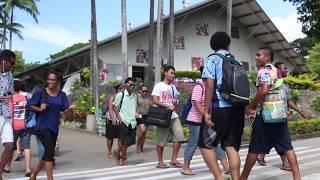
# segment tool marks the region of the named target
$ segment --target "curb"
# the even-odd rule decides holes
[[[304,134],[292,135],[291,137],[292,141],[296,140],[307,139],[316,137],[320,137],[320,131],[318,132],[316,132]],[[88,134],[99,137],[105,137],[101,135],[95,132],[91,132],[84,129],[73,128],[63,127],[65,126],[60,126],[61,129],[71,130],[71,131]],[[240,149],[249,147],[249,142],[251,141],[243,141],[241,144],[241,145]],[[151,141],[153,140],[145,139],[145,141],[151,144],[157,145],[156,144],[156,142]],[[185,139],[182,144],[182,145],[180,146],[185,147],[188,141]],[[174,144],[172,143],[167,143],[167,145],[171,146]]]

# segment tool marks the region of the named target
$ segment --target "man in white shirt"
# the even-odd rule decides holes
[[[169,128],[157,127],[158,138],[157,143],[157,153],[158,163],[157,168],[168,168],[168,166],[164,163],[163,159],[163,155],[164,147],[167,142],[167,137],[168,139],[169,132],[172,133],[174,145],[173,143],[173,152],[170,164],[175,167],[180,168],[183,166],[177,159],[180,147],[184,139],[183,129],[181,124],[179,118],[178,114],[174,110],[175,110],[175,106],[178,102],[179,93],[176,88],[172,83],[175,77],[175,68],[171,66],[167,66],[164,70],[163,75],[163,81],[156,84],[153,89],[152,94],[152,103],[157,106],[167,108],[173,110],[170,124]]]

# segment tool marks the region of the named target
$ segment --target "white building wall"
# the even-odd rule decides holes
[[[176,70],[191,70],[192,66],[191,61],[191,57],[200,57],[205,59],[209,54],[213,53],[210,47],[210,38],[212,34],[218,31],[225,31],[226,22],[225,13],[217,13],[219,9],[212,6],[184,15],[186,16],[180,17],[175,19],[175,35],[184,36],[185,49],[175,49],[174,54],[175,64]],[[255,70],[255,54],[258,48],[264,46],[263,42],[253,36],[249,37],[249,33],[247,29],[237,21],[233,19],[233,25],[239,27],[240,39],[232,38],[230,52],[243,61],[249,62],[250,68]],[[145,66],[148,64],[142,63],[136,63],[136,49],[148,49],[149,38],[148,34],[149,28],[137,32],[128,36],[128,47],[129,69],[133,66]],[[117,68],[113,68],[115,65],[122,68],[121,53],[121,39],[118,39],[102,47],[99,47],[98,55],[101,60],[108,65],[113,64],[112,69],[109,68],[109,71],[117,70],[116,74],[122,75]],[[196,35],[196,23],[200,22],[207,22],[209,27],[209,36],[202,36]],[[164,59],[168,59],[168,23],[164,23],[164,35],[162,57]],[[275,56],[275,62],[280,61],[284,62],[288,65],[290,72],[294,68],[292,64],[287,61],[284,57],[276,53]],[[156,42],[154,38],[154,48],[156,47]],[[156,25],[155,27],[155,39],[156,37]],[[154,54],[157,52],[154,50]]]

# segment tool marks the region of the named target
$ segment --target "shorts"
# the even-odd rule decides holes
[[[226,159],[226,152],[222,149],[220,143],[215,149],[217,160],[221,160]]]
[[[12,143],[14,142],[13,133],[12,125],[11,120],[6,118],[2,116],[0,116],[0,132],[1,140],[2,144],[7,143]]]
[[[239,150],[241,145],[241,141],[243,132],[244,124],[244,108],[240,107],[228,107],[224,108],[214,108],[212,111],[212,121],[214,122],[214,126],[212,128],[216,131],[217,135],[211,146],[209,146],[205,145],[204,141],[204,137],[202,136],[204,128],[205,124],[203,122],[200,129],[200,131],[198,146],[201,148],[211,149],[212,147],[216,147],[220,143],[222,148],[225,149],[223,148],[227,146],[234,147],[238,152]]]
[[[142,118],[138,118],[136,119],[137,123],[137,125],[144,124],[146,125],[147,115],[142,115]]]
[[[132,128],[131,123],[128,127],[124,122],[122,122],[119,127],[119,139],[121,143],[121,144],[129,146],[135,144],[136,140],[136,128]]]
[[[118,138],[119,136],[119,125],[113,125],[111,120],[108,120],[107,118],[106,123],[107,123],[106,126],[106,138],[109,139]]]
[[[157,127],[157,134],[158,136],[157,145],[162,146],[162,147],[166,145],[169,133],[171,133],[173,137],[173,142],[180,142],[184,141],[184,135],[182,126],[179,118],[175,118],[171,120],[169,128]]]
[[[20,142],[22,150],[23,149],[30,149],[31,134],[27,131],[24,129],[20,130],[15,130],[13,131],[14,139],[14,149],[15,151],[17,149],[16,144],[16,143],[18,139],[19,138],[20,138]]]
[[[268,154],[273,147],[275,147],[277,151],[277,152],[282,153],[293,149],[291,142],[291,139],[289,131],[287,122],[279,123],[264,123],[262,115],[257,115],[257,116],[252,126],[252,131],[251,138],[249,146],[249,153],[260,154]]]

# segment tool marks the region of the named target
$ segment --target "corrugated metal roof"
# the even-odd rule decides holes
[[[233,10],[232,12],[233,18],[237,20],[241,23],[247,28],[251,35],[259,39],[274,50],[282,55],[295,66],[298,71],[302,73],[310,72],[308,68],[290,45],[289,43],[256,1],[257,0],[233,0]],[[32,69],[28,71],[19,74],[16,76],[20,77],[27,74],[32,73],[43,70],[43,67],[48,66],[53,67],[66,61],[72,60],[74,56],[78,56],[82,54],[88,54],[90,49],[89,45],[85,47],[50,61]],[[175,18],[179,18],[179,17],[191,12],[196,11],[215,4],[219,3],[223,7],[227,1],[223,0],[206,0],[175,12]],[[117,34],[105,39],[98,42],[98,46],[102,46],[116,40],[121,38],[121,34]],[[128,35],[141,31],[149,27],[149,22],[144,24],[136,27],[128,31]],[[163,20],[168,22],[169,16],[165,16]]]

